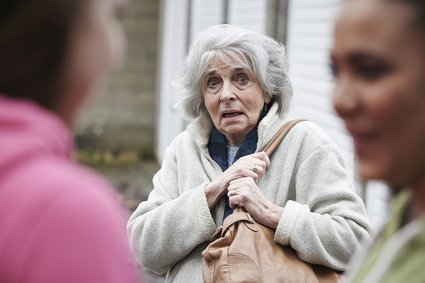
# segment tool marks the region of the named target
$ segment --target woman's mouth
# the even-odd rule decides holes
[[[227,113],[223,113],[222,115],[222,118],[233,118],[239,116],[243,114],[242,112],[231,112]]]
[[[379,135],[377,132],[371,131],[361,131],[349,130],[352,136],[354,141],[354,145],[357,153],[361,155],[363,154],[367,154],[369,150],[374,150],[370,147],[379,140]]]

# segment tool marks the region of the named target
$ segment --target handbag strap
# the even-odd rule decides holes
[[[300,122],[305,121],[305,119],[295,119],[289,121],[285,123],[273,137],[261,150],[262,151],[266,152],[266,154],[270,157],[271,155],[284,138],[291,129],[295,125]]]

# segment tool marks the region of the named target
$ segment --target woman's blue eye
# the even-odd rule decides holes
[[[213,88],[217,86],[219,83],[220,82],[216,79],[209,79],[207,82],[207,84],[209,88]]]
[[[237,78],[237,82],[243,84],[249,81],[249,79],[246,75],[242,74],[243,75],[238,75]]]

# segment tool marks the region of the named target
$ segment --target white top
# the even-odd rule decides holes
[[[234,145],[230,144],[227,146],[228,156],[228,165],[229,167],[233,164],[235,156],[236,156],[238,149],[239,151],[239,147],[238,145]]]

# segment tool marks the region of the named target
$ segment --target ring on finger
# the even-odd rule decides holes
[[[259,171],[258,170],[255,166],[254,168],[250,169],[249,170],[256,174],[258,174]]]
[[[231,196],[236,196],[237,195],[237,191],[235,190],[231,192],[230,195]]]

